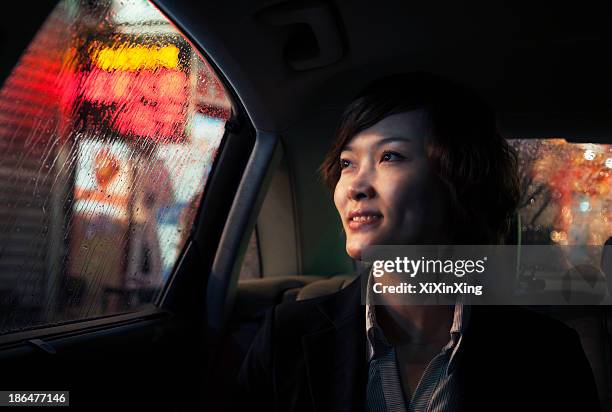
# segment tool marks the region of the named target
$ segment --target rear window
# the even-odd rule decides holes
[[[601,247],[612,234],[612,145],[568,143],[565,139],[516,139],[509,142],[517,149],[519,156],[519,167],[522,193],[519,207],[521,239],[523,244],[596,245]]]
[[[189,234],[232,109],[229,96],[210,65],[157,9],[145,0],[101,1],[61,0],[37,34],[0,90],[0,230],[3,234],[0,241],[0,333],[39,326],[142,310],[155,303],[168,279]]]

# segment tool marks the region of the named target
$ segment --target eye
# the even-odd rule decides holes
[[[381,158],[381,161],[396,161],[401,160],[406,158],[397,152],[387,151],[385,152],[384,152]]]
[[[340,164],[340,168],[343,169],[344,169],[351,166],[351,162],[349,160],[341,158],[339,162]]]

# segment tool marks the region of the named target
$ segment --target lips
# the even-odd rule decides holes
[[[382,220],[383,216],[382,214],[375,210],[354,210],[349,213],[348,218],[348,227],[352,230],[357,230],[372,227],[379,224]]]

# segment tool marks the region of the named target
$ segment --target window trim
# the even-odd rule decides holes
[[[206,313],[206,322],[213,341],[220,336],[228,322],[232,311],[242,260],[238,258],[245,252],[251,231],[254,226],[270,182],[281,157],[280,140],[276,134],[257,131],[255,145],[243,174],[224,227],[212,264],[205,297]]]
[[[255,242],[257,254],[258,263],[259,277],[260,279],[264,277],[263,270],[262,260],[261,249],[259,245],[259,234],[257,222],[256,221],[253,231],[255,238]]]
[[[60,338],[66,338],[87,333],[95,332],[108,329],[115,327],[129,325],[147,321],[169,318],[172,314],[165,310],[150,305],[149,307],[143,310],[127,313],[110,315],[86,320],[75,320],[60,324],[34,327],[25,331],[16,331],[0,335],[0,351],[16,346],[27,343],[31,340],[36,339],[50,340]]]

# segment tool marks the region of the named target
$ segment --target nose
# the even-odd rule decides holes
[[[369,173],[365,172],[362,172],[353,180],[349,186],[348,191],[348,197],[352,200],[358,200],[369,199],[374,197],[376,192],[372,185]]]

